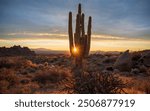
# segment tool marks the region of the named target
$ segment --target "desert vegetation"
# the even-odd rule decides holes
[[[139,52],[126,52],[130,55],[132,64],[130,68],[127,70],[122,71],[122,68],[116,66],[116,61],[117,63],[119,58],[125,53],[115,55],[117,54],[98,53],[89,55],[86,62],[84,62],[84,70],[81,76],[74,76],[74,70],[72,66],[71,57],[67,55],[50,55],[44,56],[46,55],[27,56],[5,57],[0,57],[0,93],[80,93],[78,94],[87,93],[117,93],[150,93],[150,69],[148,61],[147,56],[149,56],[149,51],[143,51]]]

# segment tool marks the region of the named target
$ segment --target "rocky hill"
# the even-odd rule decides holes
[[[28,47],[21,47],[20,45],[18,46],[13,45],[15,46],[8,48],[4,47],[0,47],[0,56],[34,56],[35,54],[35,52],[30,50]]]

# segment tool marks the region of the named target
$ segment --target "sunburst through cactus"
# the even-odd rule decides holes
[[[84,24],[84,20],[85,16],[83,12],[82,14],[81,4],[79,4],[78,7],[78,13],[76,17],[76,24],[75,33],[73,33],[72,24],[72,12],[69,12],[68,30],[69,38],[70,50],[71,56],[75,58],[75,66],[79,68],[80,67],[82,67],[82,62],[84,58],[88,56],[90,50],[91,34],[92,21],[92,17],[90,16],[88,21],[87,34],[85,34]]]

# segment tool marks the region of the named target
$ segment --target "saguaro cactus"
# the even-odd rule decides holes
[[[76,16],[76,25],[75,32],[73,35],[72,22],[72,12],[69,12],[68,30],[69,38],[69,44],[71,56],[73,56],[75,59],[75,65],[78,67],[82,66],[82,62],[83,58],[87,57],[89,53],[90,49],[91,35],[92,17],[90,16],[88,21],[87,34],[85,34],[84,23],[84,13],[82,13],[81,6],[81,4],[79,4],[78,7],[78,12]]]

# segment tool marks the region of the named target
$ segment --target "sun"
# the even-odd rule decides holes
[[[77,54],[78,52],[78,50],[75,46],[73,49],[74,54]]]

